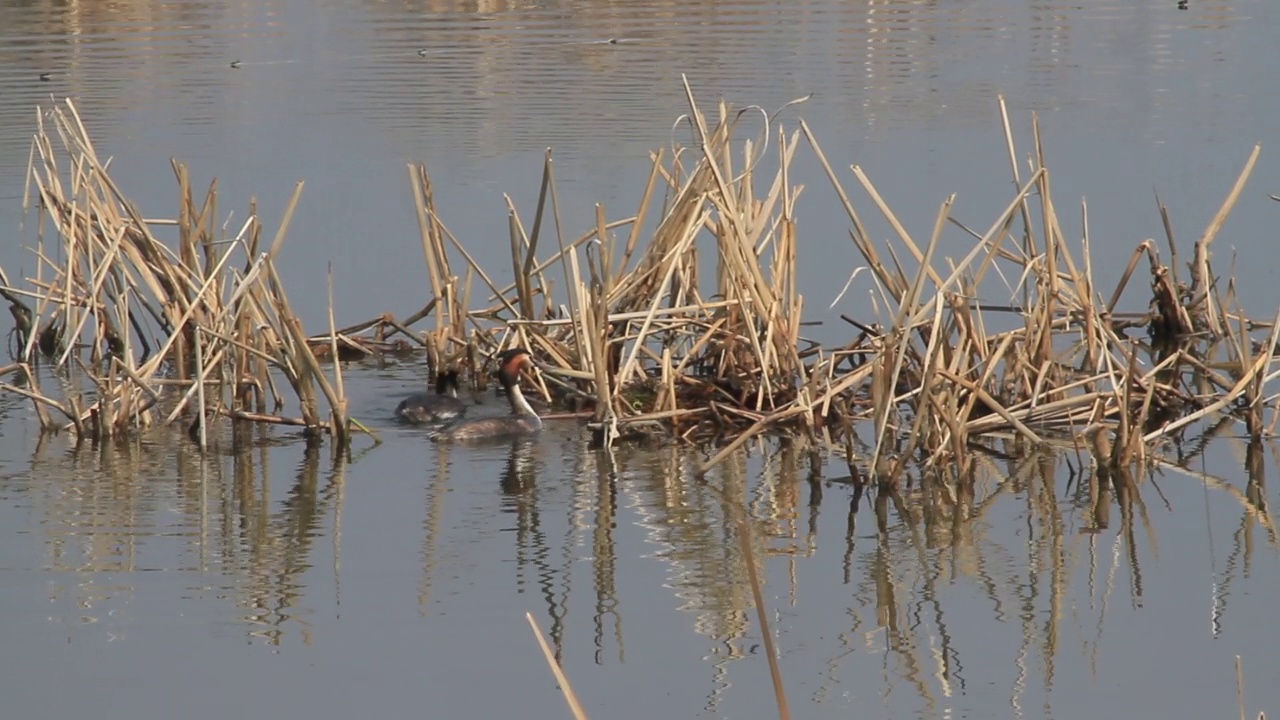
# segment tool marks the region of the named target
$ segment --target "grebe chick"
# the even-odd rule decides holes
[[[427,424],[451,422],[464,416],[467,410],[466,403],[458,397],[458,373],[455,369],[437,375],[435,394],[424,392],[413,393],[399,403],[395,410],[396,417],[405,422],[412,424]]]
[[[503,439],[534,434],[541,430],[543,423],[522,393],[519,383],[520,372],[523,368],[532,364],[532,357],[526,349],[518,348],[503,352],[497,356],[498,363],[497,378],[506,391],[512,414],[504,417],[491,417],[463,420],[444,428],[432,437],[438,441],[463,441],[489,439]]]

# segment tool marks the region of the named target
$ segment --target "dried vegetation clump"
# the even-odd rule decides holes
[[[690,145],[655,151],[649,178],[633,216],[613,220],[597,205],[594,225],[579,237],[565,237],[551,155],[547,157],[531,223],[507,197],[512,283],[499,286],[437,212],[431,179],[423,165],[409,166],[431,295],[424,309],[400,322],[390,315],[347,328],[316,336],[305,335],[281,285],[275,264],[301,184],[269,246],[253,208],[238,231],[218,222],[216,182],[198,203],[182,164],[174,163],[182,203],[176,221],[146,220],[112,182],[69,103],[44,115],[64,147],[60,155],[43,125],[34,145],[30,179],[57,237],[58,258],[37,247],[37,271],[23,290],[2,279],[16,322],[14,374],[22,381],[4,388],[33,398],[45,428],[74,427],[81,436],[100,437],[188,416],[303,425],[311,434],[330,433],[345,447],[351,427],[339,363],[322,370],[321,361],[423,349],[432,368],[458,364],[482,385],[485,356],[512,342],[533,349],[541,362],[535,384],[544,402],[591,419],[597,442],[609,444],[643,431],[722,445],[700,468],[704,472],[752,437],[771,430],[792,433],[815,451],[843,452],[856,479],[862,466],[890,483],[909,459],[953,483],[971,475],[973,444],[996,438],[1026,447],[1083,440],[1111,467],[1143,465],[1155,443],[1200,421],[1241,422],[1253,437],[1272,432],[1277,415],[1265,420],[1277,325],[1252,321],[1211,267],[1211,246],[1258,159],[1256,146],[1226,199],[1192,248],[1191,261],[1180,271],[1172,226],[1157,198],[1170,260],[1166,264],[1154,239],[1138,243],[1116,288],[1098,288],[1094,282],[1086,206],[1081,203],[1081,238],[1064,235],[1036,122],[1032,152],[1018,152],[1003,101],[1000,105],[1015,193],[985,230],[970,230],[952,215],[953,196],[941,202],[929,238],[912,237],[859,166],[850,167],[855,184],[893,232],[888,243],[874,243],[842,179],[803,120],[790,130],[759,108],[702,113],[686,83]],[[804,190],[791,175],[801,145],[814,154],[848,217],[850,238],[874,287],[875,316],[848,317],[849,342],[826,347],[801,337],[805,298],[798,288],[796,203]],[[94,391],[83,397],[67,382],[59,400],[41,390],[31,366],[42,355],[66,373],[81,372]],[[957,261],[939,252],[944,233],[971,237],[970,251]],[[1015,301],[995,307],[977,299],[997,284]],[[289,385],[303,416],[286,419],[281,384]],[[1120,312],[1125,293],[1142,293],[1145,313]],[[744,124],[763,115],[763,137],[739,140]],[[163,224],[177,229],[174,250],[152,234]],[[869,427],[874,438],[869,456],[854,436]],[[159,405],[169,387],[179,396]]]
[[[209,418],[219,415],[239,421],[300,425],[311,435],[328,431],[345,446],[350,426],[339,365],[329,378],[317,358],[342,352],[347,345],[336,332],[323,339],[306,337],[277,274],[276,261],[303,185],[298,183],[279,229],[267,247],[255,207],[238,230],[219,224],[216,180],[200,201],[190,185],[186,166],[173,162],[181,202],[176,220],[150,220],[120,191],[95,149],[73,104],[68,102],[41,115],[28,173],[28,202],[34,194],[42,208],[34,276],[17,288],[0,269],[0,280],[16,324],[9,337],[10,353],[19,361],[5,369],[19,381],[1,388],[31,398],[45,431],[74,430],[78,439],[102,439],[154,424],[186,420],[193,438],[205,446]],[[44,393],[34,366],[43,360],[54,365],[60,393]],[[282,386],[287,384],[302,411],[300,419],[275,415],[287,403]],[[156,235],[164,229],[177,234],[173,249]],[[320,395],[327,399],[328,411],[320,411]],[[51,228],[55,241],[44,240]]]

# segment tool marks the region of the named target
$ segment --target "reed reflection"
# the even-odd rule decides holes
[[[815,703],[834,702],[856,677],[878,666],[886,697],[938,715],[974,686],[974,666],[983,665],[984,678],[1012,673],[1008,701],[1017,708],[1058,686],[1065,651],[1077,638],[1091,668],[1102,667],[1119,603],[1142,609],[1162,568],[1145,560],[1158,552],[1159,510],[1184,512],[1163,500],[1162,477],[1177,475],[1202,482],[1208,493],[1235,503],[1240,515],[1214,573],[1213,632],[1220,635],[1231,617],[1231,596],[1258,562],[1259,551],[1275,554],[1279,548],[1265,498],[1267,452],[1278,455],[1270,441],[1241,442],[1247,485],[1155,460],[1158,474],[1094,461],[1090,447],[1079,470],[1062,455],[999,443],[973,447],[971,468],[954,484],[941,478],[954,476],[909,461],[894,480],[860,465],[866,449],[857,445],[848,477],[828,477],[809,439],[761,439],[727,460],[703,482],[693,475],[700,456],[679,445],[589,450],[585,441],[558,445],[542,438],[511,443],[483,494],[510,520],[516,590],[539,598],[559,659],[573,651],[570,629],[588,627],[594,663],[625,660],[623,609],[630,603],[653,602],[652,587],[628,596],[617,580],[629,563],[662,563],[666,572],[662,592],[676,611],[689,617],[703,650],[707,712],[723,712],[728,695],[762,662],[748,576],[732,519],[741,507],[760,549],[755,560],[770,583],[765,601],[794,605],[798,617],[821,607],[840,588],[840,627],[819,647],[825,667],[811,696]],[[278,646],[295,637],[312,642],[316,584],[307,574],[322,553],[316,542],[329,533],[337,572],[346,472],[300,442],[276,449],[269,433],[244,432],[229,444],[222,438],[203,456],[175,430],[68,451],[59,438],[37,447],[22,478],[4,477],[0,492],[28,502],[39,515],[44,567],[58,578],[54,595],[108,633],[123,634],[110,611],[125,612],[136,590],[134,574],[149,570],[217,574],[247,637]],[[419,602],[427,615],[441,543],[451,541],[447,506],[461,450],[434,446],[425,492]],[[1016,635],[1018,651],[994,668],[978,636]],[[785,670],[789,657],[815,647],[784,623],[775,628]],[[273,482],[272,463],[297,457],[284,487]],[[623,525],[640,526],[645,546],[627,546]],[[961,598],[974,591],[986,602],[977,612]],[[547,460],[559,448],[565,463]],[[172,567],[155,558],[179,557]]]
[[[831,658],[815,699],[831,697],[853,655],[878,648],[896,661],[884,679],[890,694],[904,691],[923,702],[926,714],[941,710],[944,701],[968,687],[962,656],[967,647],[952,636],[947,609],[948,586],[967,577],[987,594],[993,609],[992,628],[1015,620],[1023,640],[1013,668],[1017,678],[1009,700],[1016,708],[1030,692],[1052,692],[1062,651],[1063,630],[1072,627],[1068,613],[1079,613],[1075,597],[1083,581],[1090,596],[1103,602],[1087,604],[1094,617],[1094,637],[1085,644],[1096,667],[1108,621],[1107,606],[1117,587],[1118,573],[1126,573],[1128,606],[1142,608],[1147,587],[1143,556],[1158,551],[1158,542],[1141,479],[1132,469],[1094,462],[1079,482],[1069,478],[1062,500],[1055,495],[1064,458],[1051,452],[1028,453],[1014,446],[978,450],[972,473],[952,488],[927,468],[905,472],[897,482],[864,482],[869,473],[857,470],[831,484],[810,491],[811,501],[830,500],[832,488],[847,488],[843,560],[835,570],[844,583],[856,586],[849,630],[838,636],[839,652]],[[1252,528],[1270,524],[1252,499],[1264,493],[1260,443],[1245,448],[1250,485],[1241,492],[1222,480],[1216,486],[1239,498],[1245,507],[1227,567],[1234,576],[1241,558],[1252,557]],[[790,520],[788,507],[757,501],[776,482],[800,486],[798,455],[783,446],[776,451],[761,447],[764,472],[751,507],[763,530],[778,529],[778,520]],[[1016,546],[1000,541],[995,515],[1018,513],[1029,535]],[[876,541],[864,548],[859,539],[859,519],[868,493]],[[819,513],[810,513],[809,535],[830,540],[819,526]],[[1087,518],[1077,530],[1065,511],[1087,510]],[[724,481],[734,483],[737,472],[726,470]],[[1104,587],[1095,589],[1094,577],[1106,577]],[[793,462],[790,471],[782,469],[781,457]],[[795,557],[786,547],[773,551]],[[871,644],[873,637],[883,637],[883,645]],[[805,603],[804,593],[791,601]]]
[[[453,449],[449,444],[440,443],[433,455],[432,472],[426,488],[427,495],[425,500],[426,512],[423,523],[424,537],[421,552],[423,566],[418,595],[419,613],[424,617],[428,615],[437,568],[440,561],[439,552],[442,535],[447,531],[442,522],[445,516],[444,507],[448,495],[450,475],[450,464]]]
[[[1204,483],[1207,489],[1225,493],[1239,504],[1243,511],[1233,535],[1229,551],[1220,571],[1215,560],[1213,571],[1211,626],[1215,638],[1224,632],[1225,619],[1232,594],[1240,579],[1252,574],[1258,549],[1257,535],[1261,534],[1271,552],[1280,552],[1280,540],[1270,514],[1266,494],[1266,469],[1263,442],[1260,438],[1245,440],[1243,465],[1247,480],[1245,490],[1241,491],[1227,479],[1207,473],[1189,473]],[[1275,443],[1268,441],[1273,461],[1280,462],[1280,450]],[[1239,446],[1239,438],[1232,438],[1228,441]]]
[[[592,571],[595,602],[593,617],[593,639],[595,647],[595,661],[597,665],[604,664],[606,624],[611,624],[619,663],[626,661],[622,621],[616,583],[618,555],[615,534],[618,511],[618,477],[614,452],[607,448],[594,451],[593,461],[595,478],[594,489],[595,511],[591,529]],[[575,509],[581,509],[581,503],[575,502]]]
[[[68,444],[65,438],[44,438],[35,446],[21,487],[5,481],[0,492],[22,500],[37,517],[44,560],[38,568],[56,578],[52,599],[66,601],[83,623],[103,623],[115,639],[122,633],[111,629],[112,618],[128,618],[128,607],[137,591],[137,573],[160,572],[192,575],[195,588],[212,585],[218,593],[233,598],[246,634],[279,645],[293,624],[308,641],[305,572],[311,568],[315,539],[323,534],[323,521],[336,506],[346,469],[338,464],[323,485],[320,479],[321,458],[318,448],[305,448],[291,487],[272,513],[269,449],[275,442],[251,442],[203,455],[176,430],[158,429],[139,435],[99,443]],[[209,572],[223,579],[211,582],[203,579]]]
[[[718,489],[694,478],[692,471],[698,459],[674,446],[657,451],[642,473],[636,473],[628,484],[636,494],[632,501],[639,516],[639,524],[648,531],[648,541],[659,549],[652,556],[668,566],[666,587],[675,595],[678,610],[692,615],[694,631],[708,640],[704,658],[710,665],[710,688],[704,708],[708,713],[719,713],[726,692],[731,688],[731,664],[752,656],[754,642],[749,640],[749,611],[752,605],[746,567],[732,528],[729,502],[744,503],[753,489],[757,498],[773,496],[769,488],[751,488],[745,479],[748,475],[747,454],[739,453],[722,464]],[[767,538],[770,530],[749,513],[748,520],[756,537]],[[768,514],[787,503],[760,503]]]
[[[303,642],[310,644],[314,636],[308,616],[315,613],[305,600],[308,589],[314,589],[302,576],[314,567],[317,539],[324,536],[326,519],[333,518],[334,588],[339,582],[340,519],[347,465],[325,463],[324,449],[314,443],[297,443],[302,455],[290,485],[275,511],[271,511],[270,448],[274,441],[238,445],[231,450],[232,482],[214,484],[218,507],[207,509],[201,519],[202,537],[207,535],[219,559],[220,572],[244,577],[232,586],[237,605],[248,612],[243,617],[247,635],[277,646],[283,643],[293,625]],[[329,465],[328,476],[321,483],[321,469]],[[214,518],[219,527],[209,528],[209,518]]]
[[[237,569],[245,573],[247,582],[237,585],[237,605],[248,610],[245,620],[250,626],[248,634],[278,646],[283,641],[289,623],[297,626],[304,642],[310,643],[312,639],[310,624],[306,618],[313,612],[303,601],[308,585],[302,576],[312,568],[315,540],[323,534],[323,521],[338,505],[345,474],[344,465],[337,464],[322,487],[320,480],[322,450],[314,444],[306,444],[292,484],[276,512],[269,514],[269,465],[261,452],[257,469],[261,474],[261,489],[253,500],[240,499],[240,504],[256,508],[257,531],[240,536],[241,543],[223,543],[222,552],[232,552]],[[233,461],[238,490],[247,490],[255,473],[253,451],[247,449],[236,454]],[[238,544],[242,552],[233,552]]]
[[[535,437],[516,439],[510,443],[508,458],[499,480],[499,486],[504,497],[502,512],[514,515],[514,524],[518,592],[523,594],[532,584],[546,605],[548,634],[558,662],[563,658],[565,626],[571,574],[569,554],[573,545],[570,535],[560,546],[562,562],[557,564],[554,554],[554,542],[549,534],[549,524],[544,517],[543,498],[538,486],[537,477],[541,467],[538,456],[539,445]]]

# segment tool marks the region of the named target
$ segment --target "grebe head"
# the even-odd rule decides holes
[[[437,374],[435,388],[437,395],[457,397],[460,389],[459,374],[456,369],[451,369],[446,372],[441,372]]]
[[[525,348],[515,348],[501,353],[495,357],[497,364],[497,378],[506,391],[512,414],[504,417],[491,417],[462,420],[432,435],[433,439],[460,441],[497,439],[530,435],[538,432],[542,427],[542,422],[536,412],[524,397],[519,384],[520,369],[533,364],[532,355]]]
[[[534,363],[531,353],[527,349],[521,348],[514,348],[505,351],[496,356],[498,365],[497,378],[505,389],[509,389],[514,386],[518,386],[520,371],[526,367],[532,367]]]

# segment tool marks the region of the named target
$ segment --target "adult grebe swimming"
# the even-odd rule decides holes
[[[405,422],[413,424],[427,424],[451,422],[460,418],[466,413],[467,407],[464,401],[458,398],[458,373],[455,369],[444,373],[437,374],[436,393],[418,392],[412,394],[399,403],[395,410],[396,417]]]
[[[504,417],[477,418],[460,421],[444,428],[433,436],[436,440],[449,441],[459,441],[508,438],[537,433],[542,427],[542,421],[524,397],[519,385],[520,371],[525,367],[532,364],[532,357],[526,349],[517,348],[503,352],[497,356],[498,365],[497,378],[506,391],[512,414]]]

